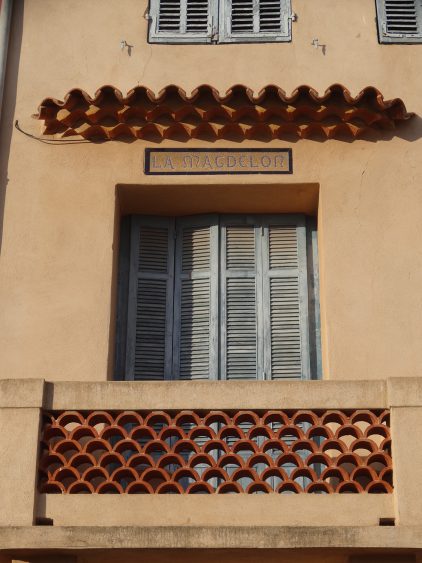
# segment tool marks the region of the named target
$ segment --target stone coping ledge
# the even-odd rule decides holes
[[[110,382],[72,381],[46,382],[42,379],[0,379],[0,408],[44,408],[48,410],[130,410],[237,409],[352,409],[377,408],[381,409],[404,406],[422,406],[422,376],[413,378],[393,378],[385,380],[321,381],[177,381],[155,382]]]
[[[379,549],[422,549],[422,526],[372,527],[212,527],[54,527],[11,527],[0,527],[0,550],[40,550],[59,549],[63,550],[146,549],[289,549],[358,549],[362,548]]]
[[[393,494],[336,494],[320,495],[308,494],[282,495],[271,493],[259,495],[238,494],[232,495],[161,495],[157,494],[147,495],[61,494],[39,495],[38,516],[52,519],[55,526],[94,526],[117,527],[124,526],[147,527],[190,527],[194,522],[196,528],[217,526],[238,528],[243,526],[278,527],[289,526],[314,527],[316,522],[320,526],[377,526],[380,518],[394,518]]]

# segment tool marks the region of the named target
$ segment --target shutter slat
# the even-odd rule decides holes
[[[222,13],[220,35],[220,42],[233,42],[247,41],[251,42],[288,41],[291,37],[291,22],[290,18],[291,10],[291,0],[231,0],[220,4]]]
[[[231,30],[233,34],[237,31],[246,32],[254,32],[254,19],[253,0],[232,0],[231,5]]]
[[[270,277],[270,301],[269,305],[271,336],[270,348],[271,358],[271,379],[286,378],[295,378],[300,379],[302,375],[301,341],[298,274],[293,277]],[[288,268],[298,269],[298,252],[297,229],[296,225],[269,225],[268,230],[269,269],[274,270]]]
[[[161,380],[170,376],[171,364],[171,347],[173,283],[174,243],[173,235],[174,221],[170,218],[139,217],[132,218],[131,253],[128,310],[128,335],[126,359],[128,378],[138,380]]]
[[[195,218],[185,218],[178,220],[176,251],[175,309],[174,328],[174,376],[181,379],[206,379],[217,376],[214,356],[218,355],[217,342],[218,294],[217,280],[218,228],[215,218],[209,215]]]
[[[139,249],[139,271],[149,271],[167,273],[168,263],[168,230],[165,228],[157,228],[146,226],[140,226]]]
[[[272,379],[277,379],[281,377],[297,378],[300,379],[302,374],[299,299],[298,277],[294,278],[274,278],[270,279],[270,308],[271,330],[271,357]]]
[[[255,233],[253,227],[245,226],[228,226],[226,229],[226,241],[227,269],[254,269],[255,265]]]
[[[182,272],[198,270],[209,270],[210,264],[210,231],[209,227],[196,228],[192,227],[183,230]]]
[[[181,0],[160,0],[159,4],[158,27],[158,32],[173,31],[179,31],[181,26]]]
[[[276,32],[280,31],[282,23],[281,4],[280,2],[274,2],[274,0],[260,0],[259,7],[260,29],[261,32]]]
[[[416,8],[416,0],[405,0],[401,2],[394,0],[395,1],[385,0],[386,22],[386,29],[387,33],[396,33],[400,34],[417,33],[418,27]]]
[[[218,0],[150,0],[150,11],[151,23],[149,33],[149,38],[151,42],[175,43],[206,43],[211,41],[211,36],[217,31],[216,27],[218,20]]]
[[[285,268],[290,267],[297,268],[298,264],[297,247],[297,241],[296,226],[288,226],[281,225],[279,226],[271,226],[269,230],[269,247],[270,269],[279,268]]]
[[[222,258],[223,270],[222,269],[223,332],[224,336],[222,362],[223,377],[230,379],[257,379],[257,334],[256,267],[257,263],[256,248],[256,227],[250,224],[238,225],[229,223],[224,228],[224,250]]]
[[[180,347],[180,372],[179,377],[182,379],[191,379],[195,377],[208,378],[209,372],[209,335],[210,293],[210,283],[209,279],[199,279],[195,280],[182,280],[182,287],[181,324]]]
[[[418,43],[422,42],[422,0],[377,0],[377,9],[379,36],[381,42],[410,43]]]
[[[266,221],[264,241],[263,262],[264,314],[265,338],[264,347],[266,375],[272,379],[296,379],[309,378],[308,316],[307,295],[306,236],[303,217],[297,216],[271,217]]]
[[[209,7],[208,2],[199,1],[195,0],[187,0],[186,32],[202,32],[205,34],[207,33],[209,14]]]

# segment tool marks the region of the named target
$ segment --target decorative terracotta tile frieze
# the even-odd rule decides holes
[[[389,411],[373,410],[318,410],[229,411],[186,411],[177,412],[143,411],[108,412],[104,411],[45,413],[39,467],[39,491],[46,493],[210,494],[245,493],[392,493],[392,468]]]
[[[319,137],[324,139],[341,137],[358,138],[369,132],[395,128],[397,124],[411,117],[401,99],[385,100],[380,92],[374,87],[366,87],[354,98],[347,88],[339,84],[334,84],[321,95],[309,86],[301,85],[288,96],[280,87],[268,85],[255,95],[252,90],[243,85],[235,85],[222,95],[210,85],[201,85],[189,95],[182,89],[170,84],[156,95],[146,87],[137,86],[125,96],[117,89],[111,86],[102,86],[92,98],[84,90],[74,89],[67,93],[63,101],[47,97],[41,103],[36,118],[44,121],[43,134],[62,137],[77,136],[90,140],[137,139],[158,142],[167,139],[182,141],[193,139],[212,141],[220,139],[237,141],[248,140],[268,141],[274,139]]]

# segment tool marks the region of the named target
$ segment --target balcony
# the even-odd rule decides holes
[[[3,453],[0,464],[3,507],[0,518],[0,542],[9,549],[33,549],[42,538],[43,548],[75,546],[94,549],[99,541],[114,547],[265,547],[325,546],[334,547],[422,547],[422,522],[418,493],[422,477],[422,379],[393,379],[387,381],[229,382],[45,382],[41,380],[3,380],[0,384],[1,449]],[[19,546],[11,527],[19,527]],[[300,540],[296,531],[307,529]]]

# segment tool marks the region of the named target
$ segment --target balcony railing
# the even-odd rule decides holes
[[[422,377],[395,380],[272,382],[239,381],[107,382],[45,382],[41,380],[0,380],[1,464],[0,491],[4,508],[0,516],[0,526],[31,526],[39,522],[58,527],[104,526],[166,527],[207,526],[215,527],[334,526],[378,527],[380,522],[410,527],[421,521],[419,486],[422,478]]]
[[[67,411],[44,414],[43,436],[39,466],[39,489],[44,493],[154,494],[301,493],[391,493],[393,484],[389,410],[367,410],[343,410],[192,411],[93,411],[89,412]]]

